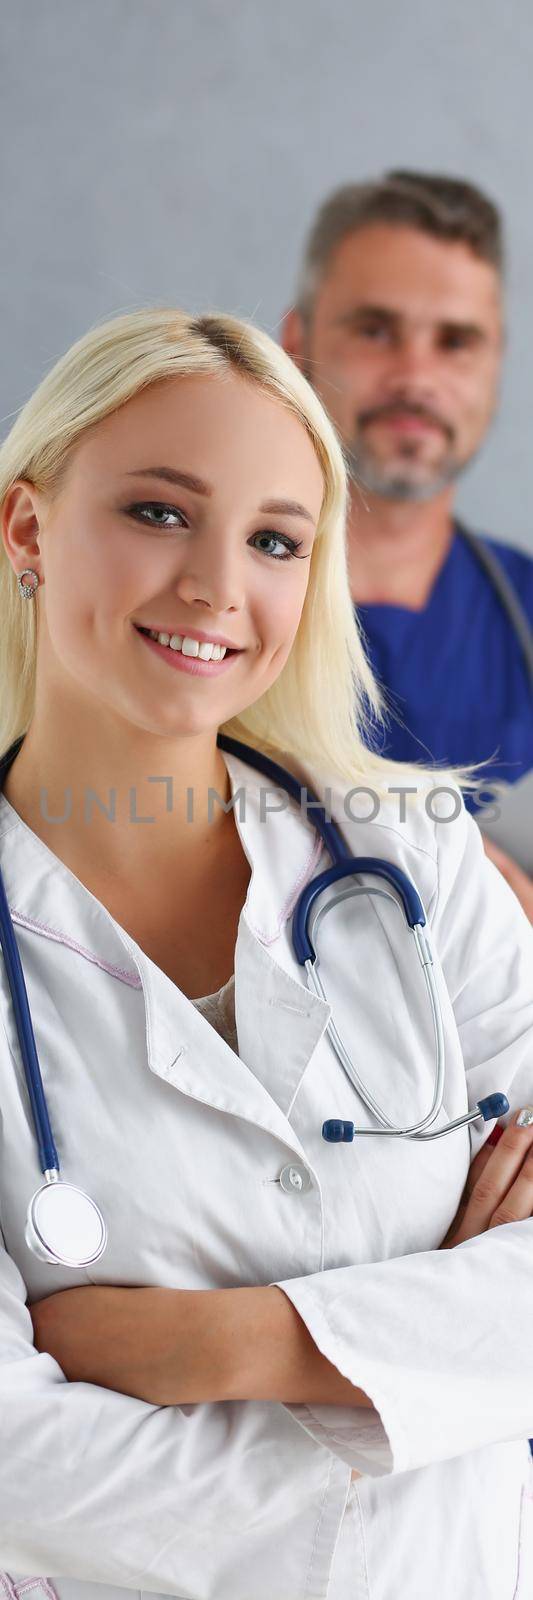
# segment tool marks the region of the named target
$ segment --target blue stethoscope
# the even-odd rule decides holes
[[[388,1137],[420,1140],[438,1138],[471,1122],[492,1120],[506,1113],[510,1106],[504,1094],[493,1093],[478,1102],[475,1109],[431,1132],[442,1106],[444,1086],[444,1043],[440,1004],[434,976],[432,956],[424,930],[426,919],[421,900],[412,882],[398,866],[374,857],[351,857],[336,824],[329,820],[314,793],[276,763],[249,746],[224,735],[218,735],[218,747],[255,768],[302,806],[310,808],[314,825],[332,857],[333,865],[309,882],[302,891],[292,917],[292,944],[297,961],[305,970],[309,987],[327,1003],[314,942],[315,931],[323,917],[344,899],[360,894],[381,895],[402,907],[422,967],[431,1009],[435,1042],[435,1073],[433,1099],[428,1113],[415,1124],[396,1128],[361,1081],[331,1017],[326,1027],[339,1060],[359,1096],[379,1126],[357,1128],[353,1122],[333,1119],[323,1122],[322,1137],[329,1142],[350,1142],[356,1137]],[[0,939],[12,1002],[44,1181],[29,1202],[25,1233],[27,1245],[42,1261],[79,1269],[100,1258],[108,1241],[105,1223],[97,1203],[82,1190],[60,1178],[60,1165],[49,1118],[22,967],[0,870]],[[386,881],[393,891],[356,884],[337,893],[316,915],[311,933],[308,926],[314,901],[332,885],[367,872]]]

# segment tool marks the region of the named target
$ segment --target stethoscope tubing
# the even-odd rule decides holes
[[[12,1001],[23,1064],[38,1146],[41,1171],[46,1174],[54,1172],[59,1173],[59,1160],[50,1122],[33,1029],[27,991],[20,956],[14,933],[2,875],[0,871],[0,939]]]
[[[358,1095],[379,1124],[377,1128],[356,1127],[353,1123],[327,1119],[322,1128],[323,1137],[331,1142],[348,1142],[359,1137],[385,1137],[425,1140],[437,1138],[477,1120],[491,1120],[505,1114],[510,1109],[506,1096],[496,1091],[479,1102],[477,1107],[439,1129],[431,1128],[443,1104],[445,1073],[445,1049],[441,1010],[429,942],[425,933],[426,917],[422,902],[414,885],[402,869],[377,857],[352,857],[336,824],[329,820],[315,794],[264,753],[220,733],[217,740],[219,747],[249,763],[290,795],[301,808],[305,798],[306,812],[312,810],[312,824],[321,837],[332,859],[332,865],[305,886],[294,909],[292,924],[292,945],[298,964],[305,969],[308,985],[327,1004],[327,997],[318,972],[318,959],[309,928],[310,915],[316,899],[333,884],[345,878],[365,873],[385,879],[396,894],[384,895],[397,905],[400,900],[408,928],[413,934],[429,997],[435,1041],[435,1074],[432,1104],[426,1115],[413,1124],[395,1128],[382,1108],[363,1084],[346,1050],[331,1015],[325,1027],[339,1060]],[[313,925],[313,931],[325,914],[345,898],[358,894],[380,895],[385,891],[361,885],[356,885],[337,896],[318,912]],[[327,1131],[335,1128],[346,1131],[334,1134]]]
[[[312,810],[312,824],[321,837],[332,858],[332,865],[305,886],[294,908],[291,933],[294,952],[299,965],[305,969],[308,985],[327,1005],[327,997],[318,972],[318,958],[309,925],[313,907],[318,897],[334,884],[346,878],[366,873],[384,879],[396,893],[388,896],[396,906],[400,901],[408,928],[413,934],[430,1001],[435,1043],[436,1067],[432,1103],[427,1113],[414,1124],[395,1129],[383,1109],[363,1084],[346,1050],[332,1017],[328,1019],[327,1031],[346,1074],[358,1094],[380,1125],[377,1129],[356,1130],[367,1135],[412,1138],[432,1137],[424,1132],[436,1119],[442,1104],[444,1087],[445,1055],[441,1013],[428,941],[422,931],[426,924],[425,910],[415,886],[400,867],[377,857],[351,855],[336,824],[329,821],[314,792],[299,783],[268,757],[220,734],[218,741],[220,746],[242,759],[247,759],[275,784],[284,789],[302,806],[304,796],[306,806]],[[340,894],[318,912],[313,925],[313,932],[326,913],[345,898],[359,893],[378,894],[382,891],[357,885]]]

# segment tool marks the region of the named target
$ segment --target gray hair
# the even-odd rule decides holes
[[[495,204],[476,185],[446,176],[403,170],[392,170],[379,180],[342,186],[329,195],[319,209],[307,238],[296,288],[295,305],[303,319],[310,321],[316,295],[335,250],[346,236],[376,222],[399,226],[407,225],[440,239],[467,244],[479,258],[491,264],[502,277],[504,269],[504,247],[502,218]]]

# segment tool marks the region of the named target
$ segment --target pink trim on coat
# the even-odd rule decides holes
[[[138,989],[142,987],[142,981],[138,973],[108,963],[94,953],[73,940],[68,938],[65,934],[36,921],[10,908],[10,912],[13,922],[56,942],[63,944],[111,975],[130,986]]]

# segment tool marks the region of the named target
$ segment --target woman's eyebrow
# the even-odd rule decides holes
[[[213,492],[211,486],[195,475],[163,465],[145,468],[134,469],[126,474],[130,476],[159,478],[190,489],[194,492],[209,497]]]
[[[303,505],[298,502],[282,499],[264,501],[259,509],[263,512],[277,514],[298,515],[303,517],[309,521],[314,528],[315,520],[311,514]]]
[[[208,497],[212,495],[213,491],[212,486],[193,474],[163,465],[145,468],[134,469],[126,475],[131,476],[157,478],[189,489],[198,494]],[[259,509],[264,512],[301,516],[305,518],[314,526],[315,520],[309,511],[300,503],[295,501],[282,499],[273,499],[263,503]]]

